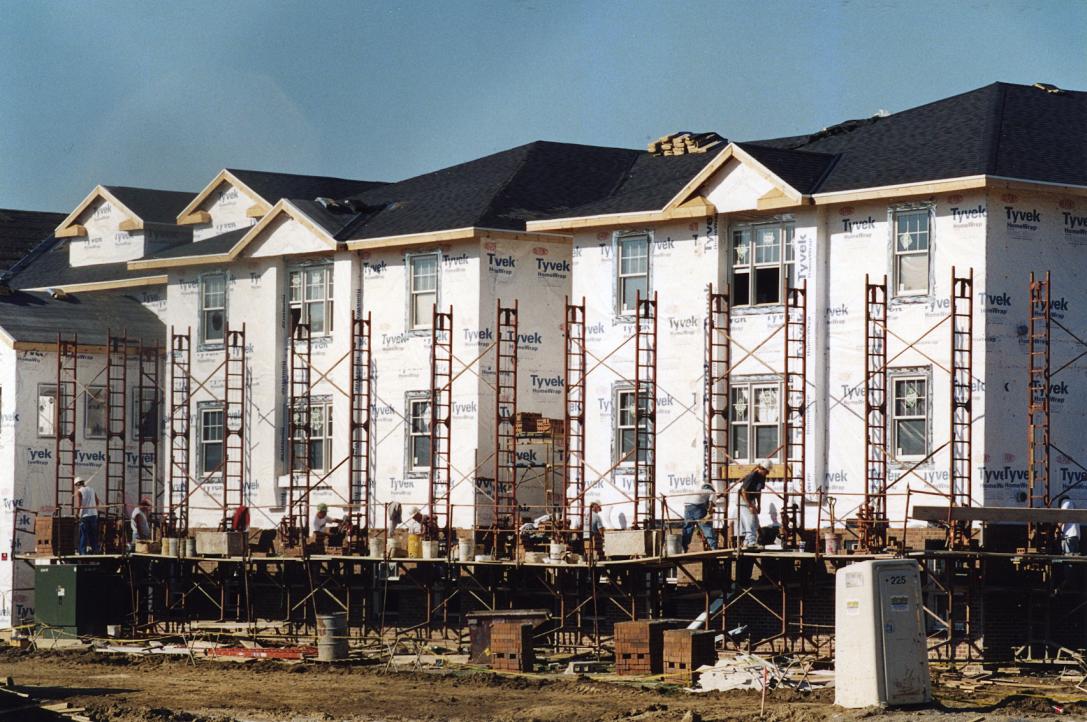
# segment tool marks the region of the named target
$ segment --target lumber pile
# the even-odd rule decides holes
[[[693,133],[688,131],[682,131],[663,136],[648,144],[647,149],[652,155],[674,156],[704,153],[726,141],[716,132]]]

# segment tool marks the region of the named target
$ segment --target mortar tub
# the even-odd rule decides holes
[[[369,548],[369,557],[382,558],[383,556],[383,550],[385,545],[383,541],[380,537],[375,536],[369,538],[368,542]]]
[[[184,551],[183,556],[187,558],[194,558],[197,556],[196,547],[196,541],[195,537],[187,537],[182,540]]]
[[[678,534],[667,534],[665,538],[665,556],[675,556],[683,553],[682,542],[682,535]]]
[[[474,560],[474,541],[470,539],[461,539],[458,543],[458,557],[461,562],[470,562]]]
[[[567,550],[567,545],[564,543],[551,543],[549,546],[549,558],[556,560],[561,560],[564,556]]]
[[[327,614],[318,614],[316,618],[318,641],[317,639],[318,661],[328,662],[347,660],[348,652],[347,617],[344,611]]]

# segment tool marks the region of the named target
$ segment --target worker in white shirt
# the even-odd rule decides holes
[[[150,541],[152,535],[149,520],[149,516],[152,506],[149,498],[143,497],[133,510],[130,517],[131,531],[131,540],[130,551],[135,549],[135,542],[144,541]]]
[[[75,491],[74,497],[76,514],[79,519],[79,554],[98,553],[98,498],[94,489],[86,485],[85,480],[77,476],[74,481]]]
[[[318,541],[324,541],[327,537],[331,530],[327,528],[330,523],[340,523],[340,520],[333,520],[328,515],[328,505],[324,503],[317,504],[317,510],[311,520],[310,527],[310,531]]]
[[[424,517],[418,507],[410,507],[408,514],[408,518],[401,523],[398,528],[406,530],[409,534],[422,535],[423,531],[423,525]]]
[[[1061,534],[1062,552],[1066,555],[1078,555],[1080,552],[1080,529],[1078,523],[1070,522],[1066,522],[1061,525]],[[1066,496],[1061,500],[1059,508],[1063,510],[1068,509],[1075,509],[1075,505],[1070,498]]]

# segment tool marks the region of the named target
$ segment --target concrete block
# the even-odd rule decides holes
[[[642,557],[655,555],[658,548],[656,531],[651,530],[606,530],[604,537],[604,555],[609,558],[618,557]]]
[[[196,550],[198,555],[223,556],[232,557],[244,555],[247,543],[247,535],[243,532],[196,532]]]

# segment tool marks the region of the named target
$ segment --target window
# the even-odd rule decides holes
[[[615,434],[616,462],[622,464],[633,464],[635,451],[637,432],[637,420],[634,407],[635,393],[633,389],[623,389],[616,392]],[[647,407],[647,397],[643,393],[640,406],[644,412]],[[645,461],[648,449],[641,449],[640,460]]]
[[[894,457],[899,460],[918,460],[928,456],[928,377],[900,376],[893,378],[892,442],[894,451]]]
[[[309,425],[309,470],[323,472],[329,470],[332,451],[333,427],[333,407],[331,403],[311,403]],[[299,428],[304,420],[304,409],[296,409],[295,428],[296,428],[294,466],[296,471],[305,469],[301,454],[306,435]]]
[[[87,388],[85,396],[84,432],[84,438],[105,438],[107,430],[106,391],[105,386],[93,386]]]
[[[733,306],[746,306],[782,303],[787,285],[796,285],[795,270],[794,226],[782,224],[765,224],[734,230],[733,235],[732,300]]]
[[[618,260],[617,295],[617,314],[622,315],[637,313],[636,304],[638,297],[647,298],[649,291],[649,236],[644,234],[629,236],[618,236],[616,243]]]
[[[407,420],[408,432],[408,471],[424,471],[429,470],[431,462],[430,417],[430,398],[424,397],[408,398],[408,416]]]
[[[780,384],[733,383],[731,387],[730,411],[731,455],[734,460],[741,461],[771,460],[779,458],[780,414]]]
[[[55,424],[57,417],[57,389],[56,385],[39,384],[38,389],[37,420],[38,437],[55,437]]]
[[[927,294],[929,289],[929,249],[930,245],[929,212],[927,208],[918,210],[898,211],[894,213],[894,228],[895,228],[893,269],[895,296]]]
[[[291,271],[289,275],[289,301],[292,331],[297,324],[304,323],[309,325],[310,334],[314,336],[331,334],[333,330],[333,268],[327,265]]]
[[[200,469],[203,474],[211,474],[219,471],[223,461],[224,413],[221,406],[199,409],[200,434],[199,459]]]
[[[437,301],[437,289],[439,254],[409,256],[409,330],[417,330],[430,329],[432,325],[433,308]]]
[[[146,398],[141,402],[139,395],[139,387],[132,387],[131,392],[131,412],[136,423],[131,425],[131,439],[135,441],[142,437],[148,440],[158,439],[159,434],[159,414],[161,406],[161,393],[156,389],[145,391]]]
[[[201,342],[207,344],[222,343],[224,339],[225,324],[226,279],[224,274],[219,273],[202,276],[200,283],[200,317]]]

